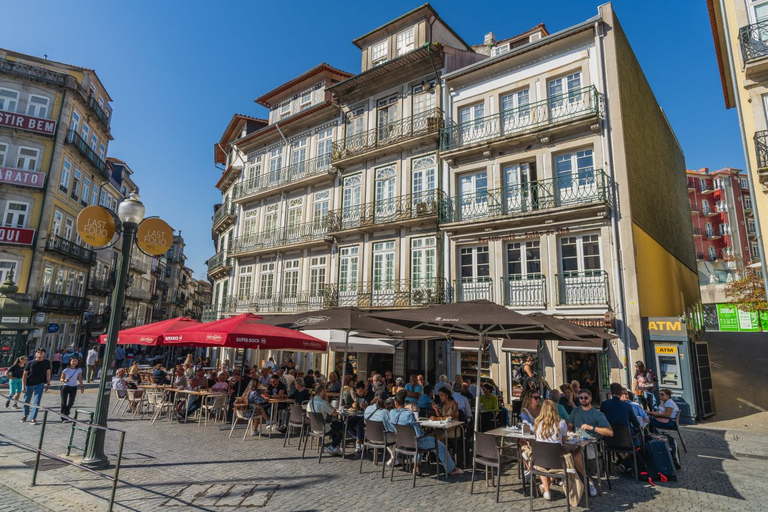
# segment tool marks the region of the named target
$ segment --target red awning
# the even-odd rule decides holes
[[[198,325],[182,330],[171,333],[163,337],[163,345],[224,347],[298,351],[303,352],[327,352],[327,342],[295,330],[258,323],[261,317],[246,313],[240,315]]]
[[[158,345],[163,344],[163,336],[174,331],[184,329],[198,325],[202,325],[200,321],[184,317],[179,317],[166,320],[119,331],[118,336],[118,344],[125,344],[150,345]],[[106,344],[108,334],[104,334],[99,337],[99,343]]]

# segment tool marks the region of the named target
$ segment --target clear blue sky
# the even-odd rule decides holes
[[[205,261],[215,253],[210,237],[212,206],[222,198],[214,185],[221,173],[213,164],[213,147],[234,112],[263,117],[267,112],[252,99],[323,61],[352,73],[360,70],[360,52],[350,41],[423,3],[418,1],[390,0],[373,9],[370,3],[346,0],[329,2],[207,1],[26,1],[4,2],[0,47],[94,69],[114,100],[113,135],[108,154],[125,160],[131,166],[149,215],[158,215],[182,232],[187,245],[188,264],[199,279],[206,276]],[[616,0],[615,9],[661,106],[666,112],[684,150],[689,168],[744,167],[735,110],[725,110],[705,0]],[[509,37],[544,21],[550,33],[594,17],[601,2],[589,0],[507,1],[473,2],[438,0],[431,2],[444,20],[470,44],[482,43],[484,33],[492,30],[498,38]]]

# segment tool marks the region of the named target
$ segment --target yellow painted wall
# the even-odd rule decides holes
[[[679,316],[684,314],[687,307],[695,303],[699,300],[698,276],[659,244],[637,225],[633,225],[633,233],[635,245],[639,306],[641,317],[656,316]]]

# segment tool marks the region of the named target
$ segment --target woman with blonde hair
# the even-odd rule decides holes
[[[566,421],[560,418],[557,406],[555,402],[551,400],[545,400],[541,407],[541,411],[535,420],[534,425],[534,433],[536,441],[564,444],[567,437],[567,425]],[[550,487],[552,479],[548,477],[541,476],[542,484],[540,488],[543,496],[546,500],[551,500]],[[580,473],[584,474],[580,452],[576,451],[573,453],[574,465]],[[564,453],[568,454],[563,446]]]
[[[541,396],[538,390],[527,390],[522,397],[522,405],[520,413],[520,420],[530,425],[534,425],[535,420],[539,415],[541,411]]]

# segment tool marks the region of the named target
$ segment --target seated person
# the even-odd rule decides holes
[[[404,379],[401,377],[397,377],[395,381],[395,383],[392,389],[392,393],[395,394],[402,390],[404,390]]]
[[[365,426],[363,416],[350,416],[347,421],[348,429],[356,438],[356,452],[362,452],[365,433]],[[362,411],[366,409],[368,405],[368,402],[365,397],[366,393],[366,382],[358,381],[356,386],[353,400],[351,404],[351,408],[356,411]]]
[[[439,392],[440,402],[440,406],[434,403],[431,403],[434,415],[429,418],[435,420],[447,420],[445,419],[459,420],[459,404],[454,398],[452,393],[447,389],[443,387]]]
[[[469,389],[470,384],[466,381],[464,381],[461,385],[461,393],[474,407],[475,401],[475,395],[472,394]]]
[[[270,382],[265,393],[263,394],[264,398],[279,399],[287,398],[287,392],[286,385],[279,380],[279,377],[276,373],[271,376]],[[263,407],[271,418],[272,407],[276,404],[269,403],[265,403]],[[277,403],[278,411],[287,408],[288,404],[286,403]],[[255,383],[253,389],[257,389]],[[267,423],[271,425],[271,420]]]
[[[571,385],[566,383],[560,386],[561,396],[558,403],[563,406],[569,416],[573,409],[578,406],[574,403],[575,393]]]
[[[450,392],[451,388],[450,383],[449,384],[448,379],[446,375],[440,375],[439,378],[438,382],[434,387],[434,392],[439,395],[439,390],[442,388],[447,388]]]
[[[166,385],[170,383],[167,374],[163,369],[162,364],[157,364],[154,369],[152,373],[152,379],[154,384],[159,385]]]
[[[657,411],[649,411],[647,415],[651,416],[650,421],[651,428],[659,427],[660,428],[674,428],[677,424],[677,420],[679,413],[679,409],[677,405],[672,399],[672,392],[668,389],[659,389],[659,395],[660,403]]]
[[[328,421],[337,417],[338,413],[327,401],[326,387],[319,383],[315,388],[315,394],[309,401],[307,405],[307,413],[321,413],[326,422],[324,427],[326,433],[331,439],[330,443],[326,450],[329,455],[339,455],[341,451],[339,446],[342,441],[344,424],[340,421]]]
[[[387,396],[386,390],[380,390],[373,398],[370,405],[365,409],[363,417],[365,422],[371,421],[375,421],[383,423],[386,434],[386,439],[387,443],[394,443],[396,439],[395,428],[391,423],[389,419],[389,412],[386,407],[385,401]],[[390,456],[390,460],[387,464],[391,466],[393,462],[393,449],[390,445],[388,449]]]
[[[434,396],[433,389],[431,385],[428,384],[424,386],[424,391],[419,398],[417,404],[420,410],[422,411],[431,409],[431,407],[434,401]],[[446,388],[440,388],[443,389],[448,389]]]
[[[406,403],[411,404],[417,404],[420,396],[423,392],[423,386],[418,383],[418,378],[416,374],[411,374],[409,383],[404,386],[404,388],[407,394]]]
[[[598,439],[602,436],[613,437],[613,432],[608,421],[603,413],[592,407],[592,398],[591,391],[584,389],[579,389],[578,398],[581,406],[573,411],[569,416],[568,424],[570,428],[584,433]],[[596,456],[594,447],[591,443],[587,448],[587,457],[591,459]],[[591,481],[590,482],[589,491],[591,496],[596,495],[596,491]]]
[[[567,421],[569,415],[564,406],[560,403],[561,397],[560,391],[557,389],[555,389],[550,391],[548,399],[553,401],[556,404],[560,418]]]
[[[630,433],[634,438],[634,442],[635,446],[640,446],[641,442],[640,436],[641,432],[641,427],[633,411],[632,407],[628,403],[621,400],[622,386],[616,382],[610,385],[611,398],[602,402],[599,412],[603,413],[612,429],[620,427],[630,427]],[[620,459],[619,466],[626,472],[627,468],[623,462],[630,458],[629,454],[618,453]]]
[[[541,396],[538,390],[529,390],[524,393],[521,400],[522,404],[520,415],[521,421],[533,427],[536,418],[540,415],[542,399],[541,401]]]
[[[297,377],[294,384],[295,391],[288,397],[296,401],[297,404],[302,404],[306,402],[310,399],[310,395],[309,391],[306,387],[305,378]]]
[[[179,367],[176,371],[176,374],[173,380],[172,387],[179,389],[186,389],[188,386],[188,381],[183,368]]]
[[[315,385],[315,381],[313,369],[309,369],[304,377],[304,380],[305,388],[309,389],[313,389]]]
[[[462,389],[462,383],[456,381],[453,386],[453,392],[451,395],[458,405],[459,413],[459,420],[470,424],[473,416],[472,411],[472,406],[469,400],[461,393]]]
[[[438,457],[448,474],[453,475],[458,475],[464,472],[456,466],[445,445],[441,442],[430,436],[422,437],[423,433],[414,415],[408,410],[405,407],[407,395],[404,390],[397,393],[394,400],[395,409],[390,412],[390,422],[394,425],[404,425],[413,427],[418,438],[418,447],[422,449],[437,448]],[[414,466],[414,472],[419,475],[418,462]]]
[[[268,421],[268,416],[263,407],[264,399],[257,389],[257,381],[251,380],[242,395],[235,400],[233,407],[234,409],[243,411],[243,417],[247,419],[253,418],[251,425],[251,435],[256,436],[260,423]]]
[[[328,377],[327,392],[334,393],[340,393],[342,387],[337,375],[336,372],[331,372]]]
[[[217,380],[209,389],[215,392],[227,392],[229,388],[229,384],[224,373],[220,375],[218,375]]]
[[[495,424],[495,418],[499,411],[498,398],[493,393],[493,386],[487,383],[486,383],[481,386],[482,394],[480,397],[481,413],[481,427],[483,432],[490,430]]]
[[[637,419],[640,424],[641,428],[647,427],[649,423],[649,419],[648,415],[643,407],[638,403],[633,400],[628,389],[624,388],[622,390],[621,400],[630,404],[635,415]]]

